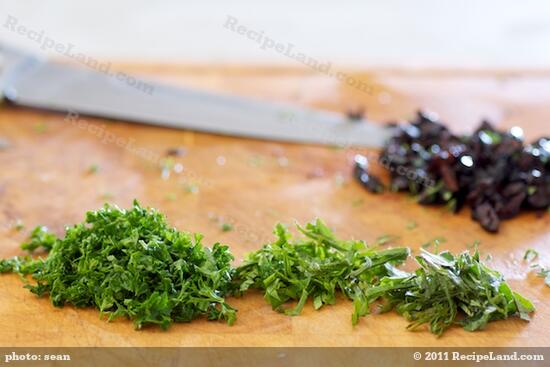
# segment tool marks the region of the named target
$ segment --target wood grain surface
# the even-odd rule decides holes
[[[127,208],[135,198],[166,213],[170,223],[181,229],[205,233],[208,245],[218,241],[229,244],[239,263],[245,253],[270,240],[273,225],[279,221],[290,224],[321,217],[342,237],[370,241],[387,234],[399,236],[393,245],[405,245],[417,250],[421,244],[440,236],[448,240],[440,247],[462,252],[479,239],[482,255],[492,254],[490,265],[503,272],[513,287],[534,301],[537,309],[530,324],[516,319],[491,323],[486,330],[472,333],[454,327],[438,339],[425,330],[409,333],[406,320],[393,313],[366,317],[354,328],[350,325],[351,303],[342,299],[336,304],[315,312],[309,303],[300,317],[289,317],[273,312],[257,292],[229,302],[238,308],[238,319],[234,326],[203,320],[175,325],[165,332],[153,327],[136,332],[128,320],[105,323],[94,309],[54,308],[47,298],[39,299],[25,289],[16,275],[0,275],[0,345],[5,346],[550,346],[550,291],[521,258],[528,247],[540,252],[540,262],[550,266],[550,215],[527,213],[504,223],[498,236],[486,233],[471,220],[468,209],[455,216],[440,208],[418,206],[405,194],[370,195],[350,178],[351,161],[357,150],[249,140],[88,118],[75,123],[64,121],[65,115],[4,106],[0,110],[0,134],[10,145],[0,151],[0,257],[20,254],[18,246],[32,227],[41,224],[62,235],[64,225],[82,221],[85,210],[96,209],[107,200]],[[492,119],[500,128],[522,125],[528,139],[550,134],[550,73],[474,72],[407,72],[392,70],[351,74],[350,83],[371,85],[370,93],[310,70],[270,68],[118,65],[128,73],[158,78],[167,82],[342,111],[352,106],[365,106],[369,118],[379,121],[406,119],[422,106],[439,112],[455,131],[470,132],[483,116]],[[172,159],[181,172],[161,173],[167,149],[182,147],[186,153]],[[233,231],[221,232],[220,223],[232,223]],[[25,227],[21,232],[14,229],[19,220]],[[94,164],[99,168],[95,174],[88,171]],[[418,224],[413,230],[407,227],[412,221]]]

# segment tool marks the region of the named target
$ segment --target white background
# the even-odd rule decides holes
[[[548,68],[550,64],[550,0],[467,0],[445,1],[440,0],[328,1],[279,0],[268,2],[257,0],[211,1],[96,0],[89,2],[70,0],[0,0],[0,40],[31,49],[38,49],[37,43],[6,29],[3,25],[8,14],[16,17],[21,24],[46,34],[60,43],[73,43],[76,50],[89,56],[106,60],[154,61],[168,62],[293,64],[297,62],[272,50],[263,50],[254,42],[223,27],[228,15],[232,15],[249,28],[262,32],[278,42],[295,44],[296,49],[320,61],[340,65],[366,67],[449,68]]]

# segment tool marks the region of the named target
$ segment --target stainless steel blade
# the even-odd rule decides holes
[[[17,105],[60,111],[74,111],[82,114],[213,133],[283,141],[351,146],[380,147],[391,134],[391,130],[362,120],[350,122],[344,115],[287,104],[269,102],[228,95],[217,94],[176,86],[164,85],[150,81],[132,86],[116,78],[114,74],[109,75],[86,67],[76,67],[28,57],[9,70],[8,76],[3,78],[3,92],[6,98]]]

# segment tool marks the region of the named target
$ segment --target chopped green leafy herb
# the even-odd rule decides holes
[[[224,232],[228,232],[232,230],[233,230],[233,225],[230,223],[223,223],[220,225],[220,229]]]
[[[523,257],[523,259],[527,261],[531,261],[537,258],[538,258],[539,255],[537,251],[531,248],[530,248],[528,249],[527,249]]]
[[[417,228],[418,224],[417,225],[416,221],[409,221],[411,222],[407,223],[406,227],[408,230],[412,230],[416,228]]]
[[[380,278],[388,274],[384,263],[398,264],[404,261],[410,252],[407,248],[398,248],[381,250],[374,247],[369,247],[362,241],[344,241],[336,239],[331,230],[322,221],[318,220],[303,227],[298,226],[298,230],[306,237],[294,240],[288,230],[281,224],[276,225],[274,233],[278,237],[275,241],[248,255],[242,265],[237,268],[235,276],[236,293],[239,294],[251,288],[260,289],[265,292],[264,297],[271,305],[273,309],[288,315],[299,315],[308,299],[312,299],[314,308],[319,310],[324,304],[335,304],[337,290],[354,302],[354,310],[351,323],[357,324],[359,317],[366,315],[369,311],[366,296],[366,290]],[[295,307],[284,307],[285,303],[292,300],[297,301]]]
[[[46,260],[32,260],[28,258],[15,258],[0,261],[0,272],[15,272],[22,275],[31,274],[36,283],[25,286],[39,296],[48,294],[54,306],[61,307],[68,303],[78,307],[94,306],[110,320],[121,316],[132,319],[137,330],[148,324],[157,324],[165,330],[173,322],[187,322],[204,315],[210,320],[225,319],[229,325],[235,321],[236,311],[225,302],[224,296],[230,292],[233,269],[230,265],[233,258],[226,246],[217,243],[210,249],[201,245],[202,235],[182,232],[168,226],[164,216],[155,210],[143,208],[136,201],[131,209],[125,210],[107,204],[100,210],[87,213],[85,222],[68,228],[64,238],[57,239],[40,227],[33,231],[30,242],[22,246],[30,252],[40,246],[51,250]]]
[[[22,220],[18,219],[17,219],[13,227],[16,231],[22,231],[25,227],[25,226]]]
[[[539,269],[537,273],[538,276],[541,277],[545,278],[545,283],[549,288],[550,286],[550,269],[539,267]]]
[[[184,186],[184,191],[187,193],[195,194],[199,192],[199,186],[193,183],[186,183]]]
[[[476,246],[474,253],[464,252],[456,256],[446,251],[437,254],[437,247],[445,238],[434,239],[435,254],[422,249],[416,260],[420,266],[413,274],[395,268],[407,259],[411,250],[407,248],[382,249],[381,246],[396,238],[391,236],[381,236],[372,247],[362,241],[337,239],[331,230],[320,220],[297,229],[303,236],[296,240],[281,223],[275,227],[276,240],[249,254],[241,266],[235,269],[230,266],[233,258],[226,246],[215,243],[211,249],[201,245],[202,235],[183,232],[169,227],[164,216],[155,210],[143,208],[136,202],[128,211],[106,204],[102,209],[87,213],[85,222],[67,228],[64,238],[58,238],[43,227],[37,227],[31,233],[30,240],[20,246],[30,254],[41,247],[49,253],[46,259],[23,256],[0,260],[0,273],[12,272],[19,274],[30,291],[40,296],[49,295],[54,306],[95,307],[110,320],[120,317],[131,319],[137,329],[155,323],[165,330],[174,322],[189,322],[204,315],[211,320],[226,320],[229,325],[236,320],[236,310],[226,303],[225,297],[232,294],[240,295],[252,288],[264,290],[264,297],[274,310],[290,315],[299,315],[309,299],[315,309],[335,303],[337,292],[353,301],[352,325],[357,324],[360,317],[367,315],[371,304],[381,299],[383,311],[395,310],[410,321],[409,330],[427,323],[431,332],[440,335],[455,323],[470,331],[482,329],[491,321],[516,316],[527,321],[534,308],[530,301],[510,289],[501,274],[482,263]],[[550,270],[534,264],[546,284],[550,287]],[[523,259],[534,259],[538,255],[535,250],[528,249]],[[232,224],[220,222],[222,231],[232,230]]]
[[[98,172],[100,167],[99,166],[98,164],[93,164],[88,167],[87,172],[89,174],[94,174]]]
[[[465,247],[469,250],[473,250],[476,251],[479,247],[481,243],[478,239],[471,244],[470,244]]]
[[[47,227],[41,226],[37,226],[31,233],[29,242],[21,244],[21,248],[31,253],[35,250],[41,247],[46,251],[50,251],[57,240],[56,236],[48,231]]]
[[[423,249],[427,249],[433,246],[434,248],[434,250],[436,253],[439,246],[439,245],[446,242],[446,238],[442,237],[437,237],[432,240],[421,245],[422,250]]]
[[[175,167],[175,162],[173,158],[169,157],[165,158],[160,161],[161,174],[161,178],[165,179],[165,180],[169,178],[171,170]]]
[[[447,251],[436,254],[421,249],[421,254],[415,258],[421,267],[412,274],[397,269],[390,264],[385,265],[390,275],[381,279],[380,284],[367,290],[367,298],[370,303],[378,299],[383,299],[383,311],[394,309],[410,321],[408,329],[413,330],[424,324],[428,324],[431,332],[440,335],[453,324],[462,325],[465,330],[472,331],[484,328],[490,321],[504,319],[516,315],[525,320],[529,320],[529,314],[535,310],[531,302],[511,289],[500,273],[489,268],[481,262],[477,250],[472,256],[468,251],[455,256]],[[459,312],[465,317],[459,319]]]
[[[35,272],[40,270],[43,264],[40,260],[34,260],[28,256],[16,256],[9,259],[0,259],[0,273],[9,273],[11,272],[19,274],[26,283],[25,275],[31,274]]]
[[[170,170],[174,167],[175,163],[175,161],[173,158],[169,157],[168,158],[162,159],[160,162],[161,169],[166,170]]]
[[[530,267],[537,270],[537,276],[544,278],[545,284],[550,287],[550,268],[546,268],[542,266],[539,264],[534,264]],[[524,257],[525,260],[526,259],[527,253],[526,251],[526,255]],[[537,256],[538,258],[538,254],[537,252]]]
[[[399,237],[398,236],[388,235],[384,235],[379,237],[375,240],[375,245],[381,246],[395,241],[399,239]]]

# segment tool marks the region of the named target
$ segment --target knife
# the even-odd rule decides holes
[[[344,146],[381,147],[392,134],[392,129],[363,120],[352,120],[341,114],[294,105],[208,92],[195,89],[133,79],[121,80],[116,73],[101,71],[85,65],[76,66],[55,62],[0,43],[1,70],[0,75],[0,91],[6,100],[16,105],[62,112],[76,112],[80,114],[168,127],[193,130],[218,134],[239,136],[259,139]]]

